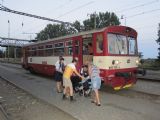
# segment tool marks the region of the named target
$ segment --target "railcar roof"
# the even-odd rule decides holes
[[[51,39],[40,41],[33,43],[25,45],[22,47],[32,46],[33,45],[42,44],[48,42],[56,41],[57,40],[61,40],[74,37],[84,35],[91,34],[97,32],[101,32],[107,29],[117,27],[125,27],[129,28],[131,27],[123,26],[110,26],[103,28],[99,29],[95,29],[93,30],[81,32],[77,33],[64,36]],[[131,29],[135,31],[132,27]]]
[[[91,34],[95,32],[100,32],[106,29],[108,27],[104,27],[106,28],[96,29],[88,31],[81,32],[77,33],[64,36],[51,39],[40,41],[33,43],[25,45],[23,46],[25,47],[33,45],[40,44],[48,42],[51,42],[57,40],[62,40],[68,38],[76,37],[77,36],[84,35]]]

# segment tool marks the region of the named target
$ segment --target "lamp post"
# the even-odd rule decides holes
[[[96,11],[94,14],[94,29],[96,29]]]
[[[126,27],[126,16],[125,15],[121,15],[121,19],[124,19],[124,24]]]
[[[97,15],[95,11],[93,14],[86,14],[88,15],[86,16],[90,15],[91,18],[93,15],[94,19],[94,29],[96,29],[96,17]]]
[[[8,19],[8,38],[10,38],[10,21]],[[9,39],[8,41],[8,63],[9,61]]]

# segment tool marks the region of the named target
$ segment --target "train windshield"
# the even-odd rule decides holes
[[[111,54],[115,54],[124,55],[122,54],[126,55],[124,54],[135,55],[136,53],[136,48],[137,50],[136,45],[136,43],[135,38],[131,37],[127,37],[123,35],[109,33],[108,36],[108,52]]]
[[[128,37],[128,40],[129,44],[128,42],[129,48],[129,54],[131,55],[135,55],[137,53],[136,42],[135,38],[131,37]]]
[[[126,36],[115,34],[113,34],[109,33],[108,36],[108,50],[110,54],[127,54],[128,49],[127,46],[127,41]]]

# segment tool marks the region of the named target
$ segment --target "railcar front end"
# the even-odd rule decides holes
[[[101,69],[101,75],[103,80],[105,84],[112,86],[115,90],[118,90],[124,88],[130,87],[134,84],[135,84],[137,80],[136,75],[139,62],[138,52],[137,45],[137,32],[133,29],[128,27],[123,26],[119,26],[115,27],[110,27],[104,31],[104,39],[103,44],[104,52],[103,56],[95,56],[94,59],[95,64]]]

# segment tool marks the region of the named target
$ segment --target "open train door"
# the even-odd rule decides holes
[[[79,71],[82,65],[82,37],[80,36],[78,36],[76,37],[71,38],[73,39],[73,58],[78,58],[78,63],[77,68]]]

